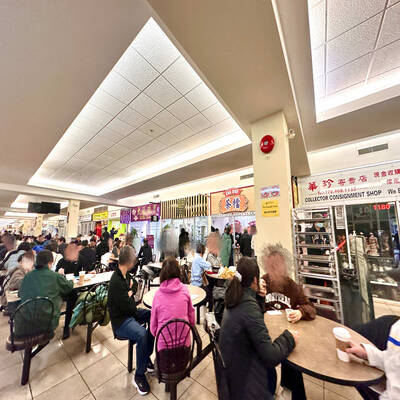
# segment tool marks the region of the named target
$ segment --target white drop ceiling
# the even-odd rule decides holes
[[[312,55],[314,86],[317,122],[400,95],[400,36],[400,2],[393,0],[308,0],[310,32]]]
[[[249,139],[166,35],[152,18],[147,22],[56,145],[28,184],[94,194],[102,194],[117,188],[178,165],[183,162],[189,163],[198,157],[239,147],[249,143]]]

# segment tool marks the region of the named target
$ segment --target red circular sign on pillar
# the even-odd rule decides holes
[[[262,152],[266,154],[270,153],[273,149],[275,144],[274,138],[270,135],[266,135],[261,139],[260,144],[260,148]]]

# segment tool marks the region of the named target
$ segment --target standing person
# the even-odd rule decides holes
[[[232,249],[232,241],[230,235],[231,230],[231,226],[227,226],[225,229],[224,233],[222,236],[222,245],[221,249],[220,256],[222,263],[225,267],[229,267],[230,265],[230,260]]]
[[[206,271],[211,269],[211,265],[210,262],[204,260],[203,258],[205,250],[205,246],[202,244],[198,244],[196,248],[196,254],[192,262],[191,281],[191,285],[201,287],[206,291],[206,303],[208,303],[208,308],[210,312],[212,309],[212,290],[206,282],[203,282],[203,276]]]
[[[137,283],[128,272],[133,268],[135,261],[135,254],[133,248],[129,246],[124,246],[121,251],[119,257],[119,265],[118,269],[114,271],[109,284],[108,299],[108,305],[112,327],[115,335],[121,338],[125,338],[136,342],[136,372],[132,382],[137,389],[140,395],[145,395],[151,390],[145,375],[146,371],[154,371],[154,366],[149,357],[153,353],[154,339],[151,333],[141,325],[150,322],[150,311],[146,309],[137,308],[134,298],[134,295],[137,289]]]
[[[96,250],[88,246],[88,241],[86,240],[81,241],[82,248],[79,252],[78,262],[78,266],[79,270],[86,271],[91,271],[95,270],[96,256]]]
[[[110,231],[110,236],[113,241],[115,236],[118,232],[119,231],[114,228],[114,227],[114,225]]]
[[[188,322],[195,327],[195,311],[192,303],[190,294],[187,288],[181,281],[181,275],[178,262],[174,257],[169,257],[163,261],[160,277],[160,288],[155,294],[152,305],[150,329],[154,337],[155,337],[163,325],[173,319],[182,319]],[[168,346],[160,336],[158,351],[166,348]],[[190,335],[188,335],[188,339],[184,345],[190,346]],[[179,334],[184,337],[187,333],[185,332]],[[184,343],[178,343],[181,345]]]
[[[152,263],[152,249],[150,245],[148,243],[148,239],[146,238],[143,239],[143,244],[140,249],[138,255],[138,259],[140,259],[140,264],[141,266],[149,264],[151,261]]]
[[[259,287],[259,269],[255,260],[244,256],[239,260],[236,272],[227,289],[225,300],[226,307],[223,317],[220,335],[220,347],[223,359],[226,365],[227,382],[231,400],[272,400],[275,396],[270,390],[271,384],[269,380],[269,368],[274,367],[286,359],[294,348],[298,337],[298,333],[285,330],[275,341],[271,340],[267,327],[265,326],[263,312],[259,302],[264,302],[265,286]]]
[[[104,228],[104,230],[102,234],[102,239],[106,241],[110,238],[110,232],[109,234],[108,229],[106,225]]]
[[[240,251],[242,255],[243,256],[248,257],[252,257],[253,255],[253,251],[251,245],[251,240],[252,238],[250,234],[249,236],[248,230],[250,230],[250,227],[248,227],[241,236],[239,243],[240,247]]]
[[[67,246],[66,242],[65,237],[61,237],[57,240],[58,246],[58,253],[60,253],[64,258],[64,252]]]
[[[179,250],[178,248],[179,256],[180,258],[184,258],[186,254],[186,248],[189,242],[189,236],[188,232],[186,232],[184,228],[181,228],[181,232],[179,236]]]

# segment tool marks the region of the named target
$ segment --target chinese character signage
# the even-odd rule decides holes
[[[274,217],[279,216],[279,200],[275,199],[271,200],[262,200],[262,216],[265,217]]]
[[[146,205],[133,207],[131,210],[131,222],[144,221],[151,221],[152,216],[160,216],[160,203],[155,203],[153,204],[148,204]]]
[[[119,209],[117,210],[108,211],[108,219],[110,219],[119,220],[120,218],[120,211]]]
[[[383,165],[349,170],[337,173],[328,173],[315,176],[300,178],[298,179],[300,189],[302,206],[317,204],[358,203],[381,201],[385,199],[389,200],[400,196],[400,163],[390,163]]]
[[[254,211],[254,188],[252,185],[251,187],[239,188],[235,188],[224,191],[213,193],[211,193],[211,213],[214,215],[218,214],[237,213],[243,212]]]
[[[104,212],[100,212],[92,214],[92,220],[94,221],[98,221],[107,220],[108,218],[108,212],[106,211],[102,211]]]

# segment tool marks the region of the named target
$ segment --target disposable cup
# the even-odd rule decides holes
[[[351,334],[350,333],[346,328],[340,327],[337,327],[333,328],[333,334],[335,338],[336,342],[336,347],[337,355],[340,360],[344,362],[348,362],[350,361],[350,357],[348,353],[347,354],[345,350],[350,347]]]
[[[287,319],[290,323],[289,314],[294,311],[292,310],[294,309],[288,308],[286,309],[285,310]]]

